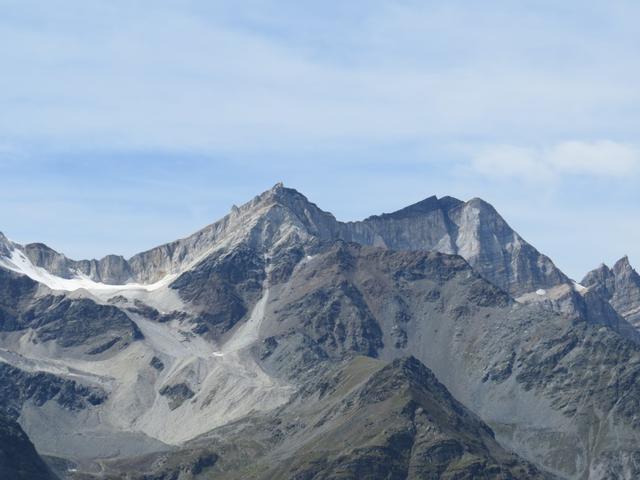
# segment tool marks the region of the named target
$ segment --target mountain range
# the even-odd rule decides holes
[[[0,234],[0,468],[17,478],[241,479],[418,478],[477,479],[631,479],[640,477],[640,278],[625,257],[612,268],[602,265],[577,283],[517,234],[491,205],[479,199],[429,198],[396,212],[343,223],[294,190],[279,184],[190,236],[127,258],[111,255],[98,260],[73,260],[41,243],[19,245]]]

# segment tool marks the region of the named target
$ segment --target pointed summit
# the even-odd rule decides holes
[[[609,269],[604,263],[598,268],[588,273],[582,281],[581,284],[591,289],[607,300],[618,313],[637,328],[640,328],[640,276],[632,266],[627,255],[625,255],[614,264],[613,268]]]
[[[240,206],[234,206],[227,216],[189,236],[135,255],[128,262],[130,268],[136,281],[147,283],[154,283],[168,274],[179,274],[214,253],[222,250],[229,251],[241,245],[252,249],[261,254],[265,254],[274,247],[282,248],[293,243],[304,244],[310,241],[334,239],[337,221],[331,214],[320,209],[303,195],[294,189],[284,187],[284,183],[280,182]]]
[[[582,280],[580,284],[590,289],[609,302],[615,291],[615,276],[612,269],[602,262],[599,267],[589,272]]]
[[[11,251],[13,250],[12,243],[1,231],[0,234],[0,257],[9,256]]]
[[[633,268],[630,263],[629,259],[627,255],[625,255],[615,263],[612,270],[613,270],[614,274],[619,275],[623,273],[628,271],[633,270]]]
[[[516,233],[489,203],[479,198],[474,198],[466,202],[450,197],[439,198],[432,196],[393,213],[369,217],[361,222],[350,222],[340,225],[341,238],[359,243],[375,245],[397,250],[432,250],[448,254],[458,254],[468,261],[475,270],[496,285],[515,296],[542,289],[548,289],[561,284],[569,284],[569,280],[553,263],[550,259],[539,252]]]
[[[382,218],[394,218],[396,219],[409,218],[427,214],[435,210],[440,208],[440,204],[438,198],[434,195],[392,213],[379,215]],[[368,218],[370,219],[377,218],[373,216]]]
[[[277,198],[282,195],[285,189],[283,182],[278,182],[267,190],[259,194],[246,204],[244,205],[256,203],[270,199]]]
[[[463,201],[451,196],[445,196],[441,198],[440,197],[439,202],[441,207],[445,210],[449,210],[464,204],[464,202]]]
[[[0,250],[3,246],[8,247],[11,243],[11,242],[1,231],[0,234]]]
[[[327,214],[327,212],[323,212],[314,204],[307,199],[303,194],[292,188],[286,188],[282,182],[278,182],[274,186],[258,195],[248,202],[239,207],[239,211],[247,212],[271,206],[273,204],[278,204],[284,207],[299,211],[297,213],[307,209],[311,209]]]

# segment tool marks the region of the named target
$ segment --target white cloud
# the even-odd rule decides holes
[[[474,169],[485,176],[498,178],[503,177],[515,177],[538,180],[548,180],[550,172],[547,166],[541,161],[537,152],[533,149],[509,145],[495,145],[497,146],[486,147],[480,150],[478,154],[472,158],[472,165]]]
[[[636,173],[640,163],[640,150],[631,145],[604,140],[593,142],[587,142],[571,141],[562,143],[549,150],[546,154],[546,160],[552,167],[561,172],[605,176],[622,177]]]
[[[471,159],[472,169],[488,177],[497,177],[520,178],[532,181],[549,181],[568,175],[621,178],[635,175],[640,169],[640,149],[633,145],[606,140],[589,142],[581,141],[567,141],[545,148],[522,147],[510,145],[496,145],[482,148]]]

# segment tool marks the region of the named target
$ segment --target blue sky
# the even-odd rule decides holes
[[[576,279],[603,261],[611,263],[626,253],[640,266],[640,140],[637,133],[640,122],[640,2],[601,1],[347,1],[148,1],[122,0],[62,1],[0,0],[0,230],[18,242],[42,241],[74,258],[98,257],[108,253],[130,254],[187,234],[223,216],[234,203],[239,204],[281,180],[345,221],[396,209],[433,194],[490,200],[521,234]]]

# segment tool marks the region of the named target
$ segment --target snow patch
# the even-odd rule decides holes
[[[547,294],[546,290],[542,289],[537,289],[535,293],[540,296],[543,296]]]
[[[75,277],[71,279],[64,278],[54,275],[45,269],[34,265],[26,256],[23,252],[16,248],[11,251],[11,256],[0,258],[0,267],[4,268],[29,277],[33,280],[43,284],[53,290],[66,291],[73,291],[81,289],[85,289],[91,291],[108,291],[115,294],[119,291],[132,290],[153,291],[168,285],[173,280],[177,277],[177,274],[171,274],[152,284],[146,284],[132,283],[120,285],[112,285],[94,281],[87,276],[79,272],[75,272]]]
[[[588,289],[588,288],[574,281],[573,284],[574,290],[579,293],[585,293]]]

